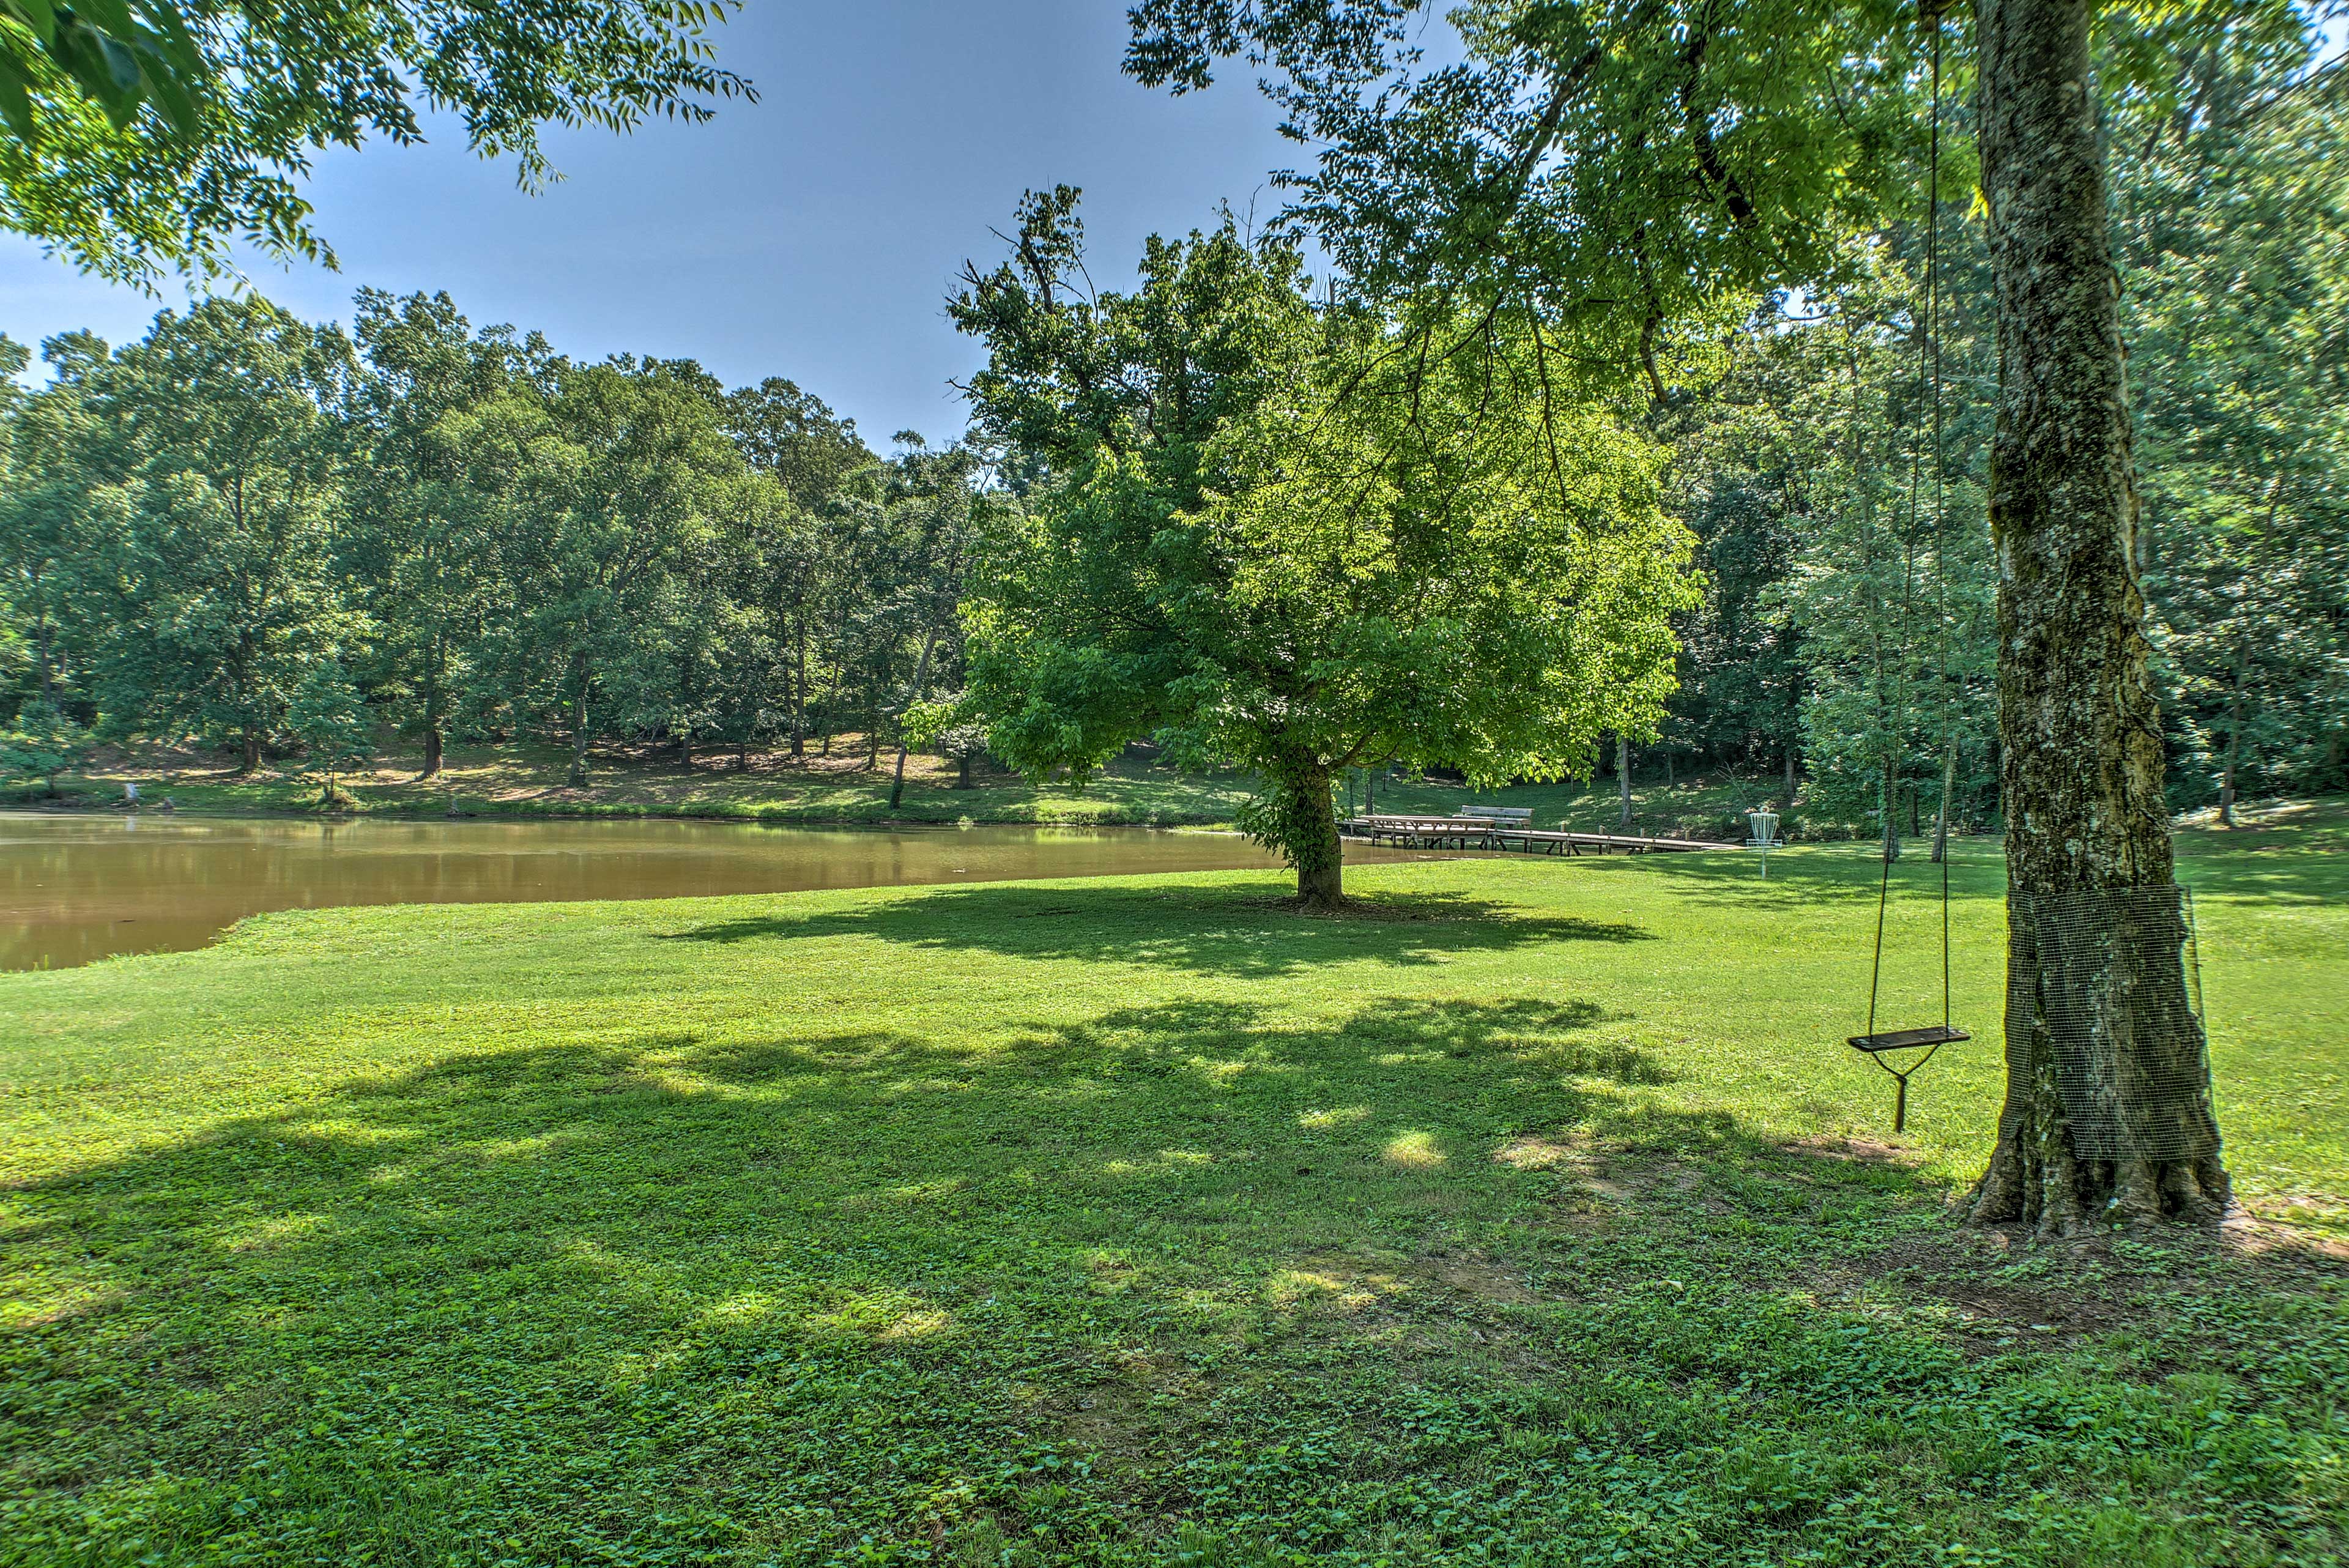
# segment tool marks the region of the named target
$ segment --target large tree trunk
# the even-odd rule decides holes
[[[240,762],[236,772],[239,776],[250,775],[259,769],[263,758],[264,736],[258,728],[248,728],[242,732],[240,738]]]
[[[1990,480],[1990,514],[1998,573],[2000,727],[2009,875],[2009,971],[2005,1019],[2007,1095],[1997,1146],[1971,1204],[1977,1221],[2030,1221],[2049,1236],[2070,1233],[2099,1220],[2211,1214],[2228,1201],[2201,1030],[2186,999],[2157,708],[2134,566],[2130,436],[2090,49],[2091,0],[1977,0],[1982,180],[1990,212],[2001,380]]]
[[[1343,850],[1336,822],[1335,813],[1326,777],[1318,781],[1320,786],[1312,798],[1320,809],[1309,835],[1298,847],[1299,852],[1292,856],[1298,877],[1298,895],[1300,904],[1310,909],[1331,909],[1343,904]]]
[[[1281,852],[1297,872],[1299,903],[1308,909],[1327,910],[1342,904],[1342,842],[1340,836],[1330,772],[1317,763],[1308,763],[1290,767],[1274,781],[1274,797],[1263,822],[1249,830]]]
[[[418,777],[418,782],[429,780],[438,775],[443,767],[445,745],[445,736],[443,729],[437,718],[429,718],[423,733],[424,754],[422,768]]]
[[[1628,828],[1632,823],[1632,796],[1630,778],[1630,745],[1627,738],[1618,733],[1615,759],[1619,805],[1619,826]]]

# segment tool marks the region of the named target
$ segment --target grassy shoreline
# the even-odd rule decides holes
[[[409,907],[290,912],[249,920],[214,948],[0,981],[0,1563],[1733,1563],[2314,1564],[2349,1550],[2349,1275],[2322,1238],[2349,1234],[2349,1124],[2340,1096],[2349,1006],[2349,832],[2333,806],[2180,840],[2199,901],[2223,1125],[2256,1224],[2222,1247],[2131,1241],[2049,1253],[1952,1230],[1943,1208],[1986,1149],[2000,1075],[1994,1027],[1920,1075],[1910,1134],[1893,1138],[1881,1079],[1838,1044],[1863,987],[1875,867],[1859,847],[1795,847],[1761,882],[1733,858],[1429,862],[1357,868],[1358,917],[1315,921],[1279,908],[1279,877],[1235,873],[604,904]],[[1961,1018],[1994,1024],[2001,877],[1988,846],[1967,844],[1956,866]],[[1903,998],[1930,981],[1934,909],[1920,879],[1893,909]]]
[[[904,799],[889,807],[891,754],[869,769],[852,742],[833,756],[754,753],[744,770],[725,755],[682,766],[670,753],[600,756],[585,788],[564,784],[570,753],[555,746],[451,747],[440,778],[417,780],[421,758],[388,751],[370,769],[337,781],[352,803],[331,813],[321,809],[319,781],[276,769],[242,776],[214,755],[153,749],[104,753],[96,764],[59,780],[67,798],[53,803],[23,787],[1,803],[17,809],[122,810],[125,784],[136,784],[147,804],[171,798],[178,810],[208,815],[351,815],[586,818],[671,817],[832,826],[953,824],[1231,826],[1252,787],[1245,774],[1185,774],[1150,762],[1120,758],[1083,787],[981,771],[970,789],[957,789],[955,770],[937,757],[909,756]],[[1381,778],[1373,787],[1379,810],[1447,812],[1470,802],[1530,807],[1540,826],[1613,829],[1620,814],[1612,780],[1516,785],[1485,792],[1431,779]],[[1742,812],[1783,792],[1776,779],[1713,774],[1674,781],[1636,780],[1632,794],[1635,831],[1725,837],[1743,834]],[[1788,814],[1792,830],[1831,838],[1849,836],[1857,824],[1804,821],[1801,812]],[[1350,810],[1362,805],[1358,774],[1340,802]]]

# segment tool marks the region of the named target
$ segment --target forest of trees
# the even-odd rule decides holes
[[[2141,511],[2138,540],[2176,805],[2212,805],[2229,788],[2259,794],[2349,788],[2349,85],[2339,69],[2296,86],[2299,47],[2196,56],[2182,104],[2141,114],[2111,141]],[[1654,419],[1674,445],[1681,512],[1700,537],[1706,604],[1682,620],[1681,684],[1659,742],[1693,765],[1733,760],[1758,774],[1775,759],[1799,759],[1809,792],[1873,805],[1885,757],[1896,756],[1929,821],[1938,794],[1943,733],[1958,734],[1960,819],[1997,815],[1990,536],[1982,521],[1997,363],[1989,322],[1992,286],[1981,213],[1945,205],[1940,233],[1944,520],[1937,525],[1930,472],[1912,512],[1910,452],[1930,441],[1918,328],[1925,251],[1918,224],[1891,224],[1845,260],[1837,287],[1773,306],[1711,343]]]
[[[471,328],[447,297],[365,293],[348,331],[304,324],[249,297],[161,315],[145,339],[116,348],[73,335],[43,345],[48,375],[0,380],[0,747],[15,777],[53,774],[97,739],[198,740],[250,763],[343,752],[389,727],[415,741],[429,772],[449,739],[529,736],[568,745],[583,777],[592,747],[612,741],[801,753],[853,732],[874,761],[965,686],[966,587],[1041,496],[1079,482],[1077,470],[979,392],[982,442],[874,452],[815,397],[781,378],[730,391],[689,361],[570,362],[536,336]],[[1928,235],[1920,213],[1888,215],[1827,259],[1805,294],[1726,294],[1678,311],[1640,351],[1646,374],[1582,394],[1660,455],[1662,509],[1693,534],[1698,595],[1674,616],[1677,686],[1653,722],[1617,714],[1644,775],[1726,767],[1853,817],[1893,794],[1896,817],[1930,819],[1953,737],[1961,821],[1997,816],[1992,580],[1983,487],[1996,370],[1984,223],[1957,166],[1938,221],[1939,332],[1921,327]],[[2193,56],[2179,94],[2111,109],[2114,201],[2143,515],[2137,536],[2177,805],[2248,794],[2349,788],[2349,86],[2338,69],[2306,76],[2308,39],[2250,32]],[[1927,349],[1939,356],[1940,485],[1933,481]],[[1971,106],[1955,95],[1942,108],[1957,146]],[[968,754],[982,742],[968,723],[940,743]],[[24,372],[27,350],[0,338],[0,365]],[[1005,752],[1068,762],[1030,737]]]
[[[824,750],[845,730],[874,749],[895,740],[905,714],[959,679],[958,582],[991,516],[980,455],[903,432],[885,459],[816,398],[781,378],[730,391],[690,361],[570,362],[537,336],[472,328],[445,296],[363,294],[350,332],[303,324],[260,300],[215,299],[158,318],[146,338],[117,348],[78,335],[45,344],[49,379],[29,394],[10,382],[0,456],[0,552],[7,583],[0,652],[9,764],[20,775],[58,771],[94,740],[192,741],[226,749],[250,769],[274,756],[345,767],[387,726],[417,743],[429,776],[450,738],[561,738],[583,783],[593,745],[613,740],[664,742],[689,762],[697,748]],[[0,338],[14,370],[26,353]]]

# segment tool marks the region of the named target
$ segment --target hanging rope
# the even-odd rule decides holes
[[[1951,689],[1942,375],[1939,318],[1938,220],[1943,4],[1920,0],[1920,15],[1930,27],[1930,78],[1927,201],[1925,213],[1926,286],[1919,359],[1919,388],[1930,410],[1937,666],[1945,728],[1945,763],[1936,837],[1940,871],[1941,1033],[1951,1033],[1951,904],[1949,829],[1957,750],[1957,726]],[[1878,1039],[1876,1029],[1895,828],[1894,783],[1901,735],[1909,711],[1905,697],[1900,700],[1888,749],[1880,798],[1881,865],[1865,1040]],[[1912,539],[1922,493],[1921,450],[1913,444],[1909,494]],[[1912,573],[1904,571],[1904,621]],[[1894,1073],[1901,1082],[1905,1111],[1906,1073]]]
[[[1930,90],[1927,249],[1927,340],[1930,359],[1930,392],[1934,493],[1934,560],[1937,619],[1937,660],[1945,729],[1945,762],[1941,801],[1936,826],[1937,860],[1940,864],[1943,1027],[1951,1025],[1951,975],[1950,819],[1958,744],[1956,706],[1951,701],[1948,583],[1948,547],[1943,422],[1941,339],[1939,323],[1939,171],[1941,74],[1942,11],[1937,8],[1930,11]]]

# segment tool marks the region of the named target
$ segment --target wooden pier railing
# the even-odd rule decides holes
[[[1352,817],[1340,824],[1342,836],[1356,840],[1396,848],[1438,850],[1476,850],[1574,857],[1586,854],[1684,852],[1732,849],[1736,846],[1698,840],[1597,832],[1537,830],[1531,826],[1529,811],[1521,821],[1514,811],[1499,815],[1500,808],[1487,808],[1494,815],[1470,807],[1474,815],[1380,815]]]

